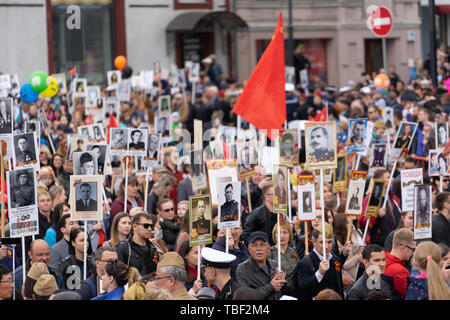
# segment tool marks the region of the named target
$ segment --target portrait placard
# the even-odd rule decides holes
[[[289,172],[287,166],[278,165],[274,165],[273,169],[274,175],[273,173],[274,197],[273,213],[288,214],[288,194],[289,190],[288,181],[288,176]]]
[[[297,190],[298,194],[297,198],[298,202],[298,220],[303,221],[311,221],[315,219],[315,191],[314,182],[315,180],[314,175],[299,175],[297,178]]]
[[[448,140],[448,131],[449,133],[448,126],[448,122],[439,122],[435,123],[435,129],[436,145],[436,149],[443,148],[445,147]]]
[[[347,189],[347,154],[339,154],[337,157],[337,167],[334,171],[333,178],[333,192],[337,193],[338,192],[346,191]]]
[[[171,102],[170,95],[164,95],[158,97],[158,115],[164,115],[171,114]]]
[[[205,166],[203,160],[203,149],[196,149],[191,152],[191,159],[190,163],[192,179],[192,186],[194,191],[196,191],[207,188],[208,184],[205,170]]]
[[[128,102],[130,101],[131,91],[131,80],[129,79],[125,79],[121,81],[120,81],[117,87],[116,95],[121,102]]]
[[[374,143],[371,148],[370,156],[369,161],[369,175],[373,175],[375,171],[381,168],[386,168],[387,162],[387,158],[388,154],[387,149],[387,145],[383,143]]]
[[[101,123],[95,123],[97,124],[93,124],[90,126],[91,134],[92,139],[93,137],[93,142],[96,143],[102,142],[106,142],[105,132],[103,128],[103,124]]]
[[[147,153],[145,157],[144,158],[145,161],[150,161],[157,162],[159,158],[158,157],[160,149],[160,138],[161,138],[160,134],[151,133],[149,134],[148,135],[148,144]]]
[[[105,143],[97,143],[93,144],[88,144],[86,147],[86,151],[91,151],[95,153],[96,154],[97,162],[97,169],[98,174],[105,174],[106,167],[111,167],[111,164],[107,162],[107,157],[108,145]]]
[[[205,245],[209,244],[213,242],[212,235],[212,219],[211,194],[204,194],[206,195],[192,196],[189,197],[189,213],[190,217],[189,230],[190,237],[189,238],[189,244],[191,247]]]
[[[94,176],[74,175],[70,175],[70,189],[71,197],[70,195],[71,219],[75,221],[85,220],[102,220],[103,216],[102,197],[103,177],[99,175]]]
[[[385,195],[386,180],[376,179],[375,178],[372,188],[371,193],[368,204],[365,214],[365,216],[370,217],[376,217],[379,211],[380,206],[383,198],[384,193]]]
[[[93,108],[97,107],[97,99],[101,98],[101,93],[100,86],[87,86],[87,90],[86,105],[87,108]]]
[[[224,159],[224,157],[223,142],[219,139],[215,139],[217,140],[210,141],[209,144],[210,149],[212,158],[213,159],[215,160]]]
[[[393,108],[388,106],[387,106],[383,108],[383,119],[386,125],[386,130],[385,132],[389,133],[393,133],[394,115]]]
[[[87,96],[87,79],[83,78],[77,78],[73,80],[73,97],[76,98],[83,98]]]
[[[441,176],[439,175],[445,176],[449,175],[448,168],[449,168],[448,164],[449,160],[445,158],[443,152],[444,148],[439,148],[441,149],[430,149],[429,152],[429,163],[428,170],[429,176]]]
[[[219,182],[238,182],[237,171],[237,163],[236,159],[227,159],[225,160],[207,160],[208,178],[210,191],[211,195],[212,205],[216,206],[219,204],[217,196],[217,186]]]
[[[367,171],[351,170],[350,179],[345,212],[346,215],[361,215],[362,211],[362,206],[364,195],[364,191],[366,180],[367,175]]]
[[[146,128],[128,128],[128,150],[127,154],[137,156],[144,156],[147,154],[148,134],[148,129]]]
[[[85,151],[81,152],[73,152],[73,174],[76,175],[89,175],[89,176],[98,174],[98,154],[94,151]]]
[[[259,164],[264,167],[266,174],[272,174],[273,172],[273,167],[277,162],[277,150],[273,147],[268,146],[264,146],[262,149],[261,155],[259,158]]]
[[[241,208],[240,202],[241,196],[241,182],[228,182],[224,183],[218,183],[218,196],[219,200],[218,213],[218,229],[227,228],[237,228],[241,226],[240,216]]]
[[[306,167],[311,170],[316,169],[337,168],[336,135],[336,126],[334,121],[327,121],[325,122],[306,122],[305,127],[306,160]]]
[[[162,116],[155,117],[155,133],[157,133],[161,135],[162,139],[166,139],[170,137],[171,131],[171,119],[170,115],[160,115]]]
[[[127,150],[128,146],[128,128],[110,128],[110,145],[111,155],[117,155],[119,156],[125,154]]]
[[[32,120],[30,121],[25,121],[25,126],[24,130],[26,134],[27,133],[36,132],[36,137],[38,141],[41,135],[40,122],[36,120]]]
[[[293,167],[294,165],[298,164],[298,152],[299,154],[298,145],[298,132],[295,128],[294,130],[286,130],[282,132],[278,138],[280,164],[285,165],[289,167]]]
[[[395,137],[393,145],[391,151],[391,159],[394,161],[398,160],[402,157],[408,153],[411,144],[415,134],[417,127],[417,123],[409,122],[402,122],[400,125]]]
[[[350,119],[347,143],[347,153],[350,154],[356,152],[365,152],[365,141],[367,126],[368,119]]]
[[[58,92],[64,95],[65,94],[67,94],[67,85],[65,73],[57,73],[50,75],[57,81],[59,90]]]
[[[238,177],[239,181],[244,181],[251,177],[255,174],[255,170],[254,165],[258,164],[258,155],[254,148],[249,145],[251,144],[248,141],[244,142],[238,142],[237,145],[238,170]]]
[[[108,87],[117,88],[118,85],[121,80],[121,71],[119,70],[112,70],[107,72]]]
[[[401,178],[401,190],[402,208],[402,212],[410,211],[414,210],[414,194],[415,196],[414,189],[415,185],[419,185],[423,184],[423,168],[416,168],[418,169],[400,170]]]
[[[116,118],[119,118],[120,112],[120,102],[117,97],[113,96],[108,96],[110,97],[106,97],[105,101],[105,105],[103,109],[104,111],[104,115],[105,117],[109,117],[112,113]]]
[[[153,70],[142,70],[140,73],[140,87],[147,90],[151,90],[153,86],[154,74]]]
[[[8,199],[8,213],[10,224],[10,235],[14,238],[39,234],[39,220],[37,203],[37,194],[36,190],[37,186],[37,179],[33,168],[28,168],[24,169],[12,170],[6,172]]]
[[[18,134],[13,136],[14,146],[14,158],[13,156],[14,163],[14,167],[17,168],[33,167],[38,171],[40,167],[39,160],[39,156],[37,155],[38,149],[36,137],[36,132],[31,132],[29,133]]]
[[[13,132],[13,100],[10,98],[1,98],[0,101],[0,136],[4,137],[6,135],[11,135]]]
[[[432,239],[432,189],[431,185],[415,185],[414,188],[414,240]]]

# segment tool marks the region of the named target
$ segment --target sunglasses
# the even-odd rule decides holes
[[[174,211],[174,208],[170,208],[166,209],[162,210],[162,211],[167,212]]]
[[[151,229],[154,229],[154,224],[144,223],[137,223],[135,224],[142,225],[145,229],[149,229],[147,228],[151,227]]]

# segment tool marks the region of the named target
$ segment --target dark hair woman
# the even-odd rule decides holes
[[[137,177],[134,174],[129,176],[128,180],[127,195],[127,208],[126,212],[130,212],[131,209],[135,207],[144,207],[144,202],[141,197],[139,191],[139,185]],[[118,213],[124,211],[125,199],[125,179],[123,179],[121,183],[118,197],[115,199],[111,207],[111,215],[114,216]]]

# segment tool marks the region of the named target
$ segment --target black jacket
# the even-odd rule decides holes
[[[175,247],[176,240],[180,229],[181,223],[181,219],[177,216],[173,216],[175,217],[171,220],[165,220],[161,222],[160,223],[162,229],[163,235],[163,239],[169,251],[173,251]]]
[[[261,268],[257,264],[252,257],[250,257],[238,266],[235,273],[234,280],[235,283],[240,286],[246,286],[255,289],[260,293],[264,300],[278,300],[283,294],[287,289],[285,284],[281,291],[277,292],[275,290],[271,283],[271,279],[276,275],[277,262],[268,258],[266,264],[268,267],[270,276]]]
[[[84,266],[77,261],[74,255],[69,255],[62,260],[58,268],[61,273],[63,277],[65,286],[71,290],[70,285],[80,284],[83,279],[84,269],[83,271]],[[95,266],[94,261],[92,256],[87,256],[87,274],[86,278],[88,278],[95,273]],[[77,272],[69,268],[69,266],[77,266],[81,269],[79,274],[80,278],[78,280],[73,276],[77,276]],[[78,287],[72,289],[80,289]]]
[[[156,267],[159,259],[156,247],[148,240],[146,240],[146,245],[149,249],[150,254],[148,256],[144,256],[141,246],[134,242],[130,236],[129,238],[121,242],[116,246],[116,250],[118,255],[118,259],[126,264],[130,267],[135,267],[140,273],[143,276],[157,270]]]
[[[450,221],[441,213],[439,213],[432,218],[432,241],[436,243],[443,243],[447,245],[448,246],[450,246]]]
[[[319,268],[320,261],[318,256],[314,251],[310,251],[309,256],[313,264],[314,270],[312,270],[308,262],[304,258],[298,262],[297,267],[298,286],[300,293],[304,300],[311,300],[321,291],[325,289],[332,289],[344,297],[342,275],[342,267],[343,265],[340,259],[333,254],[331,259],[329,262],[329,268],[325,273],[320,283],[317,280],[315,274]]]
[[[365,271],[362,276],[354,283],[352,287],[348,290],[346,299],[349,300],[365,300],[365,299],[370,291],[379,289],[385,291],[390,292],[390,288],[388,284],[381,278],[382,275],[380,275],[379,284],[373,284],[373,287],[369,288],[367,280],[368,280],[368,276]]]
[[[247,218],[242,232],[240,238],[241,241],[245,241],[246,245],[248,245],[247,241],[250,234],[255,231],[263,231],[268,235],[270,247],[275,244],[272,238],[272,231],[274,227],[277,222],[277,217],[274,213],[269,210],[265,204],[263,205],[255,209],[251,212]]]
[[[228,253],[233,255],[237,258],[231,262],[231,269],[230,271],[231,277],[234,277],[235,272],[239,264],[240,264],[246,260],[250,257],[249,254],[247,247],[240,242],[239,243],[239,249],[231,249]],[[225,249],[226,243],[225,236],[219,238],[213,243],[212,248],[219,251],[226,252],[226,247]]]

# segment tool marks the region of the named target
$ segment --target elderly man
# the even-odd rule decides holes
[[[277,269],[277,262],[267,258],[270,251],[270,246],[268,242],[268,237],[266,233],[261,231],[256,231],[249,235],[249,242],[248,249],[250,254],[249,258],[237,267],[234,280],[237,285],[249,287],[255,289],[263,296],[264,300],[278,300],[283,294],[283,290],[288,286],[285,286],[286,281],[284,272]]]
[[[36,262],[42,262],[46,264],[51,274],[55,275],[59,289],[63,289],[65,287],[62,275],[55,267],[49,265],[50,259],[50,248],[47,242],[41,239],[37,239],[31,243],[30,248],[28,255],[29,258],[25,265],[27,274],[32,264]],[[23,264],[15,270],[15,286],[16,290],[21,291],[24,280],[23,279]]]
[[[146,287],[153,288],[163,288],[168,290],[172,296],[172,300],[196,300],[198,299],[188,293],[185,287],[186,275],[185,263],[183,258],[176,252],[167,252],[162,257],[157,266],[155,281],[150,282]]]

